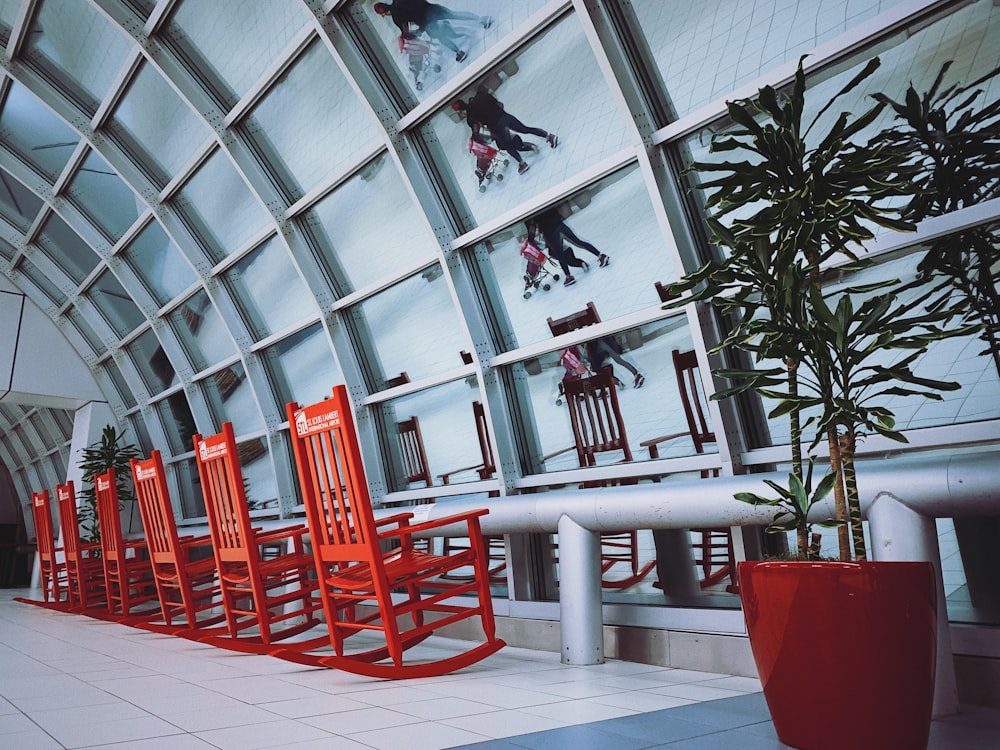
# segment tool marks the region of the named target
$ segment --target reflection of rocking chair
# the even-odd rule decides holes
[[[672,359],[688,430],[654,438],[640,443],[642,447],[647,448],[651,459],[659,458],[659,445],[683,437],[691,437],[696,453],[704,453],[704,445],[716,443],[716,436],[709,424],[703,404],[704,395],[701,385],[697,356],[693,350],[684,352],[673,350]],[[696,535],[700,535],[700,541],[691,543],[696,554],[695,564],[702,570],[701,584],[703,588],[713,585],[729,576],[731,583],[726,589],[732,593],[737,593],[736,567],[731,530],[726,528],[691,529]],[[701,477],[718,476],[718,470],[704,470]]]
[[[488,511],[480,510],[411,525],[411,513],[400,513],[375,521],[346,387],[335,386],[332,399],[302,408],[291,402],[287,408],[297,470],[305,508],[333,654],[307,654],[296,650],[276,651],[273,655],[298,663],[336,668],[368,676],[394,679],[442,675],[466,667],[499,650],[505,643],[496,637],[488,580],[486,551],[478,519]],[[441,628],[466,619],[479,620],[486,641],[457,655],[428,662],[405,662],[403,653]],[[432,532],[453,523],[466,526],[471,548],[451,555],[430,554],[414,547],[414,533]],[[346,653],[345,641],[359,633],[382,634],[385,644],[367,644],[368,650]],[[472,579],[457,582],[444,579],[450,573],[473,570]]]
[[[577,380],[566,380],[565,393],[580,467],[595,466],[598,453],[622,451],[622,462],[630,462],[632,457],[618,401],[617,390],[611,368],[606,366],[599,374]],[[602,576],[620,563],[628,563],[632,573],[624,579],[601,579],[605,588],[629,588],[644,579],[655,566],[655,559],[640,565],[638,554],[638,533],[634,530],[629,532],[602,534]],[[583,486],[596,486],[586,482]]]

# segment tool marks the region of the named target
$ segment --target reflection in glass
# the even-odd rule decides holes
[[[267,1],[253,3],[250,8],[244,0],[214,0],[210,3],[181,2],[163,31],[164,42],[178,51],[180,57],[187,62],[206,87],[226,109],[231,108],[264,73],[269,64],[277,58],[294,36],[308,21],[308,15],[299,3]]]
[[[96,354],[102,354],[106,348],[100,338],[86,319],[79,309],[74,306],[69,308],[63,313],[83,338],[91,349]]]
[[[270,217],[259,201],[255,199],[223,150],[219,149],[203,164],[177,195],[172,203],[201,242],[209,257],[217,263],[242,246],[268,224]]]
[[[204,499],[200,489],[200,480],[195,460],[191,458],[171,463],[166,467],[169,485],[170,495],[175,505],[179,507],[180,517],[185,519],[204,518],[206,514]],[[190,451],[193,446],[189,440],[185,450]]]
[[[15,81],[11,85],[4,101],[0,121],[4,144],[52,183],[61,173],[79,140],[79,134],[68,126],[24,87]]]
[[[125,62],[128,53],[132,46],[129,39],[97,9],[84,2],[66,2],[62,0],[45,0],[35,16],[26,40],[23,56],[52,84],[63,91],[89,115],[93,115],[109,91]]]
[[[170,448],[173,454],[179,454],[193,450],[193,438],[197,431],[195,425],[186,396],[183,391],[179,391],[154,404],[154,408],[159,417]]]
[[[146,321],[145,317],[109,269],[105,270],[84,294],[102,314],[105,319],[119,336],[123,337]]]
[[[100,363],[99,367],[107,376],[113,385],[125,408],[133,408],[137,404],[132,390],[126,382],[120,369],[114,359],[110,357]]]
[[[531,169],[523,174],[517,174],[517,158],[512,158],[502,180],[494,179],[482,193],[476,173],[477,163],[469,148],[470,126],[450,105],[432,118],[428,126],[440,148],[431,152],[435,168],[452,173],[456,190],[462,194],[478,224],[494,217],[604,159],[630,146],[629,131],[599,69],[588,41],[577,18],[571,13],[459,95],[467,102],[482,84],[503,105],[505,110],[524,124],[557,135],[559,145],[553,150],[542,137],[526,135],[523,142],[535,145],[537,152],[524,151],[523,158]]]
[[[447,473],[450,484],[479,480],[475,471],[455,472],[461,468],[479,465],[482,459],[473,404],[482,398],[474,377],[449,383],[385,402],[373,408],[378,409],[385,421],[384,452],[391,456],[390,491],[398,491],[445,484],[441,474]],[[420,455],[419,459],[405,461],[403,455]]]
[[[105,235],[112,243],[121,237],[127,229],[133,225],[144,207],[141,201],[96,152],[91,151],[65,191],[66,197],[84,213]]]
[[[349,324],[355,327],[356,335],[364,342],[363,347],[377,389],[388,387],[386,382],[406,376],[401,382],[407,382],[462,366],[464,362],[462,352],[472,351],[464,326],[460,321],[439,265],[433,265],[420,274],[415,275],[364,301],[349,310]]]
[[[322,324],[317,323],[287,337],[263,351],[261,356],[263,364],[268,371],[277,407],[283,411],[286,403],[293,401],[303,405],[312,404],[329,397],[333,386],[345,382],[340,369],[335,360]]]
[[[135,443],[139,449],[141,457],[148,457],[153,449],[154,445],[148,431],[145,420],[141,412],[136,412],[128,416],[126,420],[135,438]]]
[[[315,246],[320,250],[319,259],[342,296],[386,277],[410,269],[434,257],[436,250],[431,234],[423,229],[426,222],[411,199],[391,159],[383,152],[350,179],[314,206],[307,214],[301,228],[311,236]]]
[[[379,130],[373,116],[321,43],[316,40],[298,59],[279,82],[253,110],[242,126],[247,137],[266,161],[291,200],[298,199],[338,167],[342,166],[378,137]]]
[[[23,232],[28,230],[42,206],[42,201],[39,197],[6,171],[0,170],[0,214],[14,226]]]
[[[150,222],[126,248],[124,255],[130,266],[159,305],[164,305],[184,291],[196,281],[197,277],[189,264],[158,223]]]
[[[685,318],[679,316],[549,352],[517,366],[525,376],[526,388],[523,395],[529,401],[537,447],[526,449],[534,455],[528,457],[526,473],[572,469],[581,467],[566,391],[566,382],[588,377],[609,364],[617,386],[617,401],[624,427],[625,441],[633,460],[687,456],[697,452],[716,453],[715,444],[704,446],[700,452],[689,435],[675,440],[655,443],[656,455],[650,455],[649,446],[663,436],[690,431],[677,380],[671,364],[673,351],[685,352],[693,349]],[[623,450],[617,454],[597,455],[596,465],[615,463],[623,458]],[[703,390],[697,397],[707,411]],[[564,333],[559,321],[553,321],[559,333]],[[574,324],[568,330],[580,327]]]
[[[238,443],[237,449],[248,505],[251,511],[278,507],[278,497],[275,477],[266,442],[262,437]]]
[[[17,251],[17,249],[7,241],[0,237],[0,257],[1,257],[8,261],[12,260]],[[2,209],[0,209],[0,214],[2,214]]]
[[[47,250],[47,254],[79,285],[96,267],[100,259],[96,252],[55,213],[49,213],[35,241]]]
[[[237,353],[232,337],[205,291],[201,290],[188,299],[169,315],[169,320],[195,371],[203,370],[224,359]]]
[[[225,273],[224,280],[237,302],[249,329],[253,331],[256,340],[262,339],[306,318],[317,314],[314,299],[302,281],[283,244],[273,237],[262,245],[245,256]]]
[[[119,144],[141,164],[156,184],[162,187],[209,137],[211,131],[179,97],[175,91],[151,65],[143,63],[115,111],[108,127]]]
[[[216,425],[228,421],[232,423],[236,434],[241,434],[258,430],[264,426],[260,411],[242,365],[238,363],[230,367],[215,372],[198,383]]]
[[[668,284],[677,278],[638,168],[628,168],[592,185],[544,211],[489,237],[481,244],[479,257],[487,257],[500,294],[494,305],[502,301],[504,309],[498,316],[506,315],[515,341],[499,343],[509,348],[531,344],[552,336],[546,318],[558,318],[594,303],[604,321],[662,303],[655,283]],[[532,245],[542,251],[543,261],[528,244],[528,222],[537,223],[544,213],[555,219],[535,227]],[[563,288],[570,273],[574,283],[568,288]],[[550,243],[564,248],[554,251]],[[564,231],[555,232],[561,222]]]
[[[153,331],[149,330],[142,333],[124,349],[138,371],[150,394],[156,394],[175,384],[177,380],[175,370]]]

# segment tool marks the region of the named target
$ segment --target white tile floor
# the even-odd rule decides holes
[[[623,662],[584,667],[562,666],[558,654],[508,647],[472,668],[441,678],[388,682],[294,665],[269,657],[240,654],[81,616],[60,613],[13,601],[13,595],[29,596],[34,592],[7,590],[0,594],[0,748],[116,748],[145,749],[311,747],[330,749],[369,748],[428,750],[460,746],[759,691],[758,680]]]

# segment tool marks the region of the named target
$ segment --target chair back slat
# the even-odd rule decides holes
[[[50,562],[55,559],[55,532],[52,518],[50,496],[49,490],[45,489],[41,491],[32,493],[32,509],[35,528],[35,532],[38,555],[41,560]]]
[[[125,548],[121,524],[120,507],[117,486],[116,475],[113,468],[109,468],[106,473],[94,476],[98,521],[101,531],[101,540],[102,554],[105,558],[124,562],[124,556]]]
[[[63,541],[63,549],[68,560],[78,559],[81,553],[81,543],[75,494],[73,481],[69,480],[65,485],[57,485],[56,491]]]
[[[428,487],[432,485],[433,481],[426,456],[418,419],[415,415],[408,419],[399,422],[397,426],[404,471],[407,483],[422,482]]]
[[[307,513],[311,538],[325,548],[325,555],[335,554],[331,549],[341,545],[351,548],[341,559],[366,559],[375,553],[364,548],[377,545],[374,517],[360,453],[355,443],[353,415],[345,392],[335,389],[333,398],[305,407],[290,402],[287,407],[300,484]]]
[[[255,535],[252,529],[234,432],[231,422],[225,422],[219,434],[207,437],[196,435],[194,441],[196,459],[214,548],[220,560],[250,560],[259,563],[259,549],[253,542]]]
[[[601,372],[589,377],[564,381],[564,388],[580,466],[595,466],[597,454],[613,451],[621,451],[623,461],[632,461],[632,456],[618,399],[612,369],[606,366]]]
[[[673,350],[672,357],[680,395],[688,427],[697,453],[703,453],[705,444],[716,442],[716,437],[707,418],[703,385],[701,381],[697,355],[694,350],[685,351]]]
[[[180,544],[167,485],[161,453],[155,449],[148,460],[132,459],[130,463],[134,485],[150,556],[155,563],[172,563],[176,560]]]

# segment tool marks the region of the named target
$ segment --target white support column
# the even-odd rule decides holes
[[[920,514],[889,493],[881,493],[873,501],[868,512],[873,558],[882,561],[930,561],[935,571],[937,595],[937,638],[936,669],[933,716],[938,717],[957,713],[959,706],[956,678],[941,566],[940,552],[934,518]]]
[[[588,665],[604,663],[602,597],[600,555],[600,533],[583,528],[567,515],[562,515],[558,521],[561,648],[561,660],[563,664]]]

